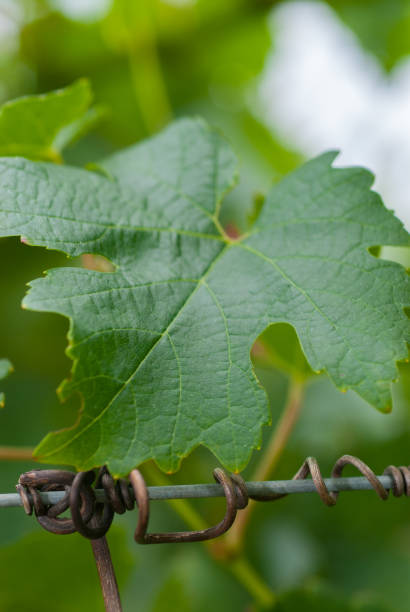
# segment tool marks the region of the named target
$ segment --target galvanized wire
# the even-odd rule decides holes
[[[198,498],[216,498],[225,496],[222,486],[218,484],[185,484],[187,485],[147,486],[149,500],[187,499]],[[312,479],[305,480],[282,480],[258,482],[245,482],[250,497],[290,494],[318,492]],[[373,490],[371,483],[364,477],[340,477],[338,478],[325,478],[324,482],[329,492]],[[20,494],[16,493],[0,494],[0,507],[18,507],[23,505]],[[50,491],[38,493],[45,504],[55,504],[65,496],[65,491]],[[393,478],[389,475],[381,475],[376,477],[386,490],[394,489]],[[104,489],[95,489],[97,501],[104,501],[106,497]],[[132,496],[132,488],[129,492]]]

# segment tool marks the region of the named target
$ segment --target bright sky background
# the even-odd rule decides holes
[[[92,20],[97,19],[105,15],[105,14],[109,9],[111,5],[111,0],[53,0],[53,3],[56,9],[60,11],[70,18],[84,20]]]
[[[410,230],[410,58],[398,64],[390,76],[385,73],[375,58],[363,50],[353,33],[344,25],[327,5],[316,2],[293,2],[279,5],[273,12],[271,21],[274,43],[274,49],[267,61],[260,88],[264,118],[284,141],[309,157],[329,149],[342,150],[336,165],[360,164],[369,167],[377,176],[376,187],[383,197],[387,207],[393,209]]]

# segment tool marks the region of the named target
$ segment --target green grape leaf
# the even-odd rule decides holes
[[[305,164],[272,189],[252,230],[238,240],[229,239],[220,225],[219,214],[223,197],[236,183],[237,161],[227,141],[200,120],[181,120],[150,140],[114,155],[99,164],[105,174],[12,158],[0,159],[0,235],[22,235],[27,243],[64,251],[71,256],[87,253],[105,256],[115,267],[111,273],[69,267],[52,270],[43,278],[33,281],[24,306],[35,310],[61,313],[70,319],[68,355],[74,360],[72,379],[65,381],[59,390],[63,400],[77,390],[83,397],[83,409],[74,427],[48,435],[36,450],[40,460],[73,464],[82,470],[106,463],[117,476],[152,457],[164,471],[176,471],[183,457],[200,444],[207,446],[228,469],[241,470],[261,440],[261,426],[269,421],[266,396],[255,377],[250,357],[252,343],[270,323],[287,322],[294,327],[312,370],[325,370],[339,389],[352,388],[382,412],[391,409],[391,381],[397,377],[397,360],[406,358],[409,322],[402,309],[409,301],[408,278],[402,265],[374,258],[368,249],[377,244],[408,245],[410,240],[400,222],[383,205],[378,195],[371,191],[372,175],[362,168],[332,168],[335,153],[327,153]]]
[[[85,79],[80,79],[69,87],[41,95],[26,96],[6,103],[0,107],[0,156],[19,156],[48,161],[61,161],[61,153],[63,149],[91,129],[102,117],[103,109],[97,106],[89,108],[92,101],[92,93],[90,83]]]
[[[4,379],[5,378],[13,371],[13,367],[9,360],[5,359],[0,359],[0,380]],[[0,392],[0,408],[4,408],[5,397],[3,392]]]

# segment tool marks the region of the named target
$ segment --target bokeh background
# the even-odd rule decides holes
[[[245,230],[262,195],[272,184],[312,155],[327,149],[341,149],[337,164],[362,164],[376,173],[376,185],[387,205],[410,227],[410,2],[406,0],[342,0],[326,3],[253,0],[0,0],[0,101],[66,86],[79,77],[90,78],[96,101],[106,112],[94,130],[65,152],[65,162],[80,166],[153,134],[176,116],[202,115],[229,137],[241,160],[241,182],[224,204],[223,221],[232,232]],[[273,504],[259,504],[245,544],[246,554],[263,580],[281,595],[277,610],[408,611],[410,607],[410,507],[406,498],[381,502],[370,492],[341,494],[337,508],[325,508],[315,495],[294,496]],[[6,393],[6,406],[0,414],[0,444],[34,446],[47,431],[72,424],[79,406],[78,397],[61,407],[54,391],[71,367],[65,354],[67,321],[55,315],[22,311],[20,306],[26,283],[49,268],[68,263],[62,254],[28,247],[13,239],[0,240],[0,357],[9,357],[16,372],[1,386]],[[410,378],[408,366],[402,365],[400,381],[393,385],[394,404],[392,414],[382,416],[353,393],[339,393],[324,375],[309,377],[301,416],[273,477],[290,478],[307,455],[316,455],[326,475],[340,454],[357,454],[379,473],[386,465],[410,463]],[[246,588],[224,565],[211,560],[203,545],[138,547],[132,541],[135,513],[117,519],[109,537],[120,581],[125,611],[158,612],[177,610],[184,612],[259,610]],[[89,544],[78,536],[61,538],[45,533],[20,509],[7,509],[0,513],[0,610],[98,611],[103,609]],[[293,331],[284,325],[271,328],[253,354],[258,375],[270,395],[273,424],[278,420],[286,398],[289,376],[301,357]],[[171,482],[209,482],[216,461],[205,449],[195,450]],[[172,507],[160,502],[153,504],[152,529],[183,529],[184,523]],[[0,463],[0,492],[12,491],[19,474],[34,465],[28,461]],[[216,521],[224,510],[221,500],[192,502],[208,523]],[[381,255],[409,265],[409,254],[404,249],[383,249]],[[250,475],[256,456],[244,475]]]

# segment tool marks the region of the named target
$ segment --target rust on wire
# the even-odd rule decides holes
[[[105,535],[111,524],[115,513],[121,514],[138,506],[138,522],[134,539],[139,543],[161,543],[199,541],[215,538],[227,531],[235,519],[237,511],[246,506],[249,498],[258,501],[274,501],[284,497],[289,493],[249,494],[247,485],[240,475],[229,474],[220,468],[214,469],[214,477],[217,483],[221,484],[226,501],[226,512],[224,518],[217,525],[201,531],[177,532],[154,534],[148,533],[149,510],[149,499],[147,487],[141,473],[136,468],[129,474],[129,482],[124,479],[114,480],[106,467],[101,467],[96,479],[94,470],[76,473],[62,470],[34,470],[21,475],[17,486],[26,514],[35,514],[40,524],[47,530],[57,534],[68,534],[78,532],[88,539],[97,539]],[[336,505],[339,491],[329,491],[316,459],[308,456],[292,480],[304,480],[310,476],[315,489],[323,503],[329,506]],[[333,479],[341,479],[344,468],[349,464],[357,469],[361,475],[365,477],[380,499],[386,500],[389,492],[368,465],[358,458],[351,455],[344,455],[336,461],[331,474]],[[406,466],[397,466],[389,465],[382,474],[390,476],[393,495],[397,497],[404,495],[410,496],[410,469]],[[55,505],[45,503],[39,493],[49,491],[64,491],[64,495]],[[95,488],[102,488],[105,495],[105,501],[96,501]],[[69,507],[71,512],[71,518],[60,517]]]
[[[138,521],[134,536],[136,541],[142,544],[195,542],[213,539],[225,533],[232,525],[236,517],[237,511],[246,507],[249,497],[246,485],[241,476],[228,473],[220,468],[216,468],[213,473],[215,480],[222,486],[226,501],[226,510],[224,518],[216,525],[203,530],[162,533],[147,533],[149,518],[149,499],[146,483],[141,473],[136,468],[130,473],[129,478],[134,495],[132,495],[127,482],[123,479],[115,481],[104,466],[99,472],[95,485],[104,489],[106,500],[102,503],[97,503],[94,491],[95,472],[92,470],[75,474],[60,470],[46,470],[32,471],[21,475],[17,489],[22,499],[23,505],[27,514],[32,514],[33,510],[40,524],[47,530],[53,533],[63,535],[77,532],[91,540],[102,538],[111,525],[115,513],[121,514],[138,506]],[[39,491],[64,490],[65,496],[55,505],[46,505],[42,502]],[[64,512],[70,507],[71,518],[60,518],[58,515]]]
[[[24,508],[27,514],[32,514],[33,510],[41,526],[52,533],[60,535],[72,534],[78,530],[72,518],[59,518],[59,516],[69,508],[71,488],[76,475],[72,472],[61,470],[35,470],[21,474],[17,488],[21,496]],[[85,522],[89,522],[94,514],[94,492],[90,489],[82,489],[81,494],[81,514]],[[64,497],[54,505],[45,505],[40,498],[39,491],[57,491],[65,491]],[[29,493],[33,502],[30,503]]]
[[[21,475],[17,489],[21,496],[24,508],[27,514],[32,514],[33,509],[39,523],[43,528],[55,534],[65,535],[77,532],[91,540],[91,544],[100,581],[106,612],[121,612],[122,609],[118,587],[108,545],[105,535],[111,525],[114,514],[114,509],[108,500],[104,503],[100,504],[96,502],[95,494],[91,485],[95,479],[94,471],[74,473],[61,470],[36,470]],[[46,505],[42,502],[39,491],[54,491],[56,490],[66,491],[64,497],[54,505]],[[70,507],[71,518],[61,518],[58,516],[64,512]],[[97,479],[97,485],[100,485],[102,470]]]
[[[108,545],[105,536],[111,525],[115,513],[121,514],[138,506],[138,518],[134,538],[137,543],[146,544],[196,542],[213,539],[225,533],[234,523],[238,510],[245,508],[250,498],[257,501],[274,501],[286,496],[289,492],[249,494],[248,485],[240,475],[230,474],[217,467],[213,473],[215,479],[222,487],[226,502],[225,516],[218,524],[202,530],[177,532],[149,533],[148,528],[150,511],[148,490],[142,474],[135,468],[129,475],[129,482],[124,479],[114,480],[105,466],[96,475],[93,470],[77,473],[61,470],[36,470],[21,474],[17,488],[25,512],[30,515],[34,512],[37,519],[44,529],[53,533],[63,535],[77,532],[91,541],[101,585],[105,605],[107,612],[121,612],[121,603]],[[380,499],[387,500],[390,487],[394,496],[410,495],[410,467],[389,465],[383,472],[383,484],[370,467],[358,458],[350,455],[344,455],[336,461],[332,471],[332,479],[340,479],[346,465],[352,465],[364,477]],[[314,457],[308,457],[294,476],[292,480],[304,480],[310,476],[315,490],[325,505],[335,506],[340,491],[328,490],[329,482],[324,479],[317,461]],[[41,492],[60,491],[65,493],[56,504],[43,501]],[[103,488],[105,498],[97,498],[94,490]],[[59,516],[70,508],[71,518]],[[390,486],[386,481],[385,476],[390,478]]]
[[[114,516],[114,509],[108,500],[102,503],[97,503],[92,485],[95,479],[95,472],[91,469],[90,471],[77,473],[74,478],[71,487],[69,498],[69,502],[72,520],[76,531],[88,539],[93,540],[101,538],[106,534],[110,527]],[[92,502],[93,508],[93,523],[91,526],[91,520],[84,515],[81,499],[89,495],[93,498]],[[97,479],[97,487],[101,480],[101,472]]]
[[[325,505],[333,507],[336,503],[339,495],[339,491],[329,491],[324,480],[316,458],[312,457],[307,457],[302,465],[294,476],[292,480],[304,480],[310,475],[319,496]],[[370,467],[357,457],[350,455],[344,455],[336,461],[332,471],[331,477],[336,479],[341,477],[344,469],[346,465],[350,465],[357,469],[368,481],[380,499],[385,500],[389,497],[389,492],[379,480],[374,472]],[[398,497],[402,495],[410,496],[410,469],[406,466],[402,466],[398,467],[390,465],[384,470],[383,474],[391,476],[393,495]],[[250,495],[251,498],[256,501],[274,501],[287,496],[287,493],[276,493],[269,495]]]
[[[147,533],[148,522],[149,518],[149,501],[147,489],[144,479],[139,471],[135,469],[131,472],[129,476],[139,510],[139,515],[137,527],[135,531],[134,538],[137,543],[145,544],[197,542],[213,539],[225,533],[232,525],[236,517],[237,511],[245,507],[247,503],[248,498],[244,481],[238,476],[230,475],[220,468],[216,468],[213,473],[215,480],[222,485],[226,500],[226,510],[224,518],[216,525],[203,530],[159,533]],[[240,486],[236,485],[240,479]]]
[[[214,470],[214,479],[222,485],[226,499],[226,510],[224,518],[216,525],[205,530],[162,533],[147,533],[149,518],[149,500],[147,488],[142,474],[135,468],[128,476],[135,496],[132,495],[127,482],[123,479],[115,481],[104,466],[99,472],[96,479],[94,470],[74,474],[61,470],[50,470],[32,471],[21,475],[17,487],[26,513],[30,515],[34,512],[40,524],[47,530],[60,535],[70,534],[76,531],[86,538],[90,540],[99,576],[106,612],[121,612],[122,609],[118,587],[107,541],[105,535],[110,527],[115,513],[121,514],[132,509],[136,503],[138,507],[138,520],[134,538],[140,544],[195,542],[216,538],[226,532],[234,522],[238,509],[244,508],[248,502],[248,495],[245,482],[239,475],[230,475],[220,468]],[[65,492],[63,498],[54,505],[43,503],[39,491],[50,491],[60,490]],[[105,502],[97,502],[93,486],[104,488]],[[58,517],[69,508],[72,518]]]

